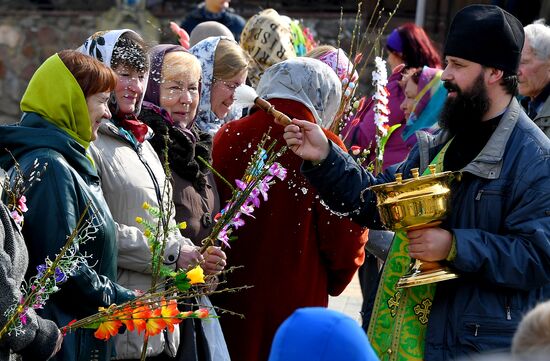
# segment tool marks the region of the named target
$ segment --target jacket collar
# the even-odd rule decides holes
[[[499,124],[487,143],[478,155],[478,156],[463,168],[461,172],[468,172],[479,177],[489,179],[498,179],[502,169],[503,157],[507,143],[518,120],[521,107],[517,99],[513,97]],[[424,132],[417,132],[420,156],[420,168],[425,170],[434,155],[429,151],[433,148],[446,143],[450,138],[450,134],[444,130],[436,136],[432,137]]]

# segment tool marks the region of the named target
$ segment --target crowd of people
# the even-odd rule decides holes
[[[539,21],[524,27],[514,16],[495,5],[470,5],[459,11],[453,19],[441,54],[422,28],[409,22],[392,30],[386,38],[389,126],[399,125],[386,144],[382,170],[376,175],[365,168],[376,156],[376,106],[369,95],[338,135],[328,129],[342,107],[344,85],[360,80],[353,63],[343,50],[327,45],[314,47],[297,34],[295,22],[270,8],[245,20],[208,0],[181,24],[190,34],[191,48],[170,44],[148,45],[135,30],[98,30],[73,50],[61,50],[47,59],[33,74],[20,103],[22,114],[19,124],[0,127],[0,168],[6,171],[4,185],[42,164],[48,167],[26,191],[24,222],[14,217],[5,189],[0,206],[0,304],[4,310],[21,299],[20,285],[31,278],[47,257],[54,258],[82,218],[94,228],[94,240],[79,246],[82,262],[41,309],[30,310],[21,335],[10,334],[0,339],[0,360],[12,360],[16,354],[24,360],[138,360],[144,355],[151,360],[207,361],[300,360],[451,360],[496,350],[521,358],[550,349],[550,222],[550,186],[545,181],[550,175],[550,27]],[[89,328],[63,333],[58,328],[103,309],[138,297],[152,285],[153,259],[143,220],[167,230],[184,221],[188,227],[166,237],[161,262],[172,271],[201,265],[213,289],[221,282],[230,289],[246,285],[252,288],[193,298],[193,303],[208,307],[212,316],[225,309],[233,312],[206,320],[187,318],[174,329],[148,338],[126,329],[107,341],[99,340]],[[386,234],[392,239],[383,258],[365,247],[377,230],[384,230],[371,186],[395,181],[397,172],[408,179],[416,167],[423,173],[431,165],[438,171],[458,171],[463,175],[451,184],[450,215],[438,226]],[[216,223],[216,217],[234,192],[214,171],[231,181],[242,177],[253,149],[266,134],[291,149],[278,159],[288,174],[285,182],[273,185],[248,224],[235,230],[230,248],[220,245],[201,247]],[[411,259],[442,262],[459,275],[457,279],[399,290],[395,281],[405,274]],[[344,315],[327,309],[329,295],[338,296],[359,269],[363,292],[362,327]],[[277,124],[267,112],[235,102],[236,89],[247,86],[292,119],[291,124]],[[171,210],[160,222],[142,209],[143,205]],[[351,148],[371,149],[363,163],[352,156]],[[190,310],[189,302],[180,303],[180,311]],[[230,266],[244,266],[225,274]],[[2,312],[0,326],[8,321]]]

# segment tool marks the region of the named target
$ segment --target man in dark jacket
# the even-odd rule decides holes
[[[396,171],[411,178],[411,168],[419,168],[422,173],[436,157],[441,170],[462,171],[462,180],[453,182],[450,214],[440,226],[411,231],[403,235],[406,241],[401,249],[395,249],[396,238],[381,276],[369,326],[369,338],[379,356],[385,360],[447,360],[482,351],[509,348],[513,334],[523,314],[546,296],[550,288],[550,182],[550,141],[526,115],[514,97],[517,86],[516,73],[524,40],[523,28],[520,22],[510,14],[495,6],[471,5],[458,12],[451,25],[444,52],[447,64],[442,76],[449,93],[440,121],[443,130],[433,137],[425,133],[418,133],[418,143],[403,163],[376,177],[360,168],[351,158],[328,141],[316,125],[298,120],[285,128],[285,139],[293,151],[305,160],[301,170],[334,211],[351,212],[356,221],[374,228],[381,227],[374,192],[364,191],[368,186],[394,181]],[[460,278],[434,284],[399,289],[386,281],[389,271],[401,277],[407,270],[406,264],[411,257],[424,261],[445,262]],[[400,273],[393,268],[399,261],[402,267]]]
[[[195,27],[202,22],[211,21],[216,21],[226,26],[233,34],[237,42],[239,41],[241,33],[245,24],[244,18],[235,13],[233,9],[229,7],[230,0],[205,0],[189,13],[180,26],[190,34]]]

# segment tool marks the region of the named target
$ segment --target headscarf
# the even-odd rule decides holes
[[[411,114],[407,120],[405,127],[402,134],[402,138],[406,140],[414,134],[418,130],[425,129],[429,129],[436,125],[441,111],[447,96],[447,91],[443,85],[441,78],[442,70],[425,66],[422,70],[418,80],[418,91]]]
[[[259,96],[265,99],[277,98],[294,100],[303,104],[311,111],[317,122],[321,127],[327,127],[333,120],[337,112],[340,102],[342,89],[340,80],[333,70],[327,65],[316,59],[302,57],[286,60],[274,65],[267,70],[262,77],[258,85],[257,92]]]
[[[223,37],[210,37],[201,41],[191,48],[189,52],[197,57],[201,64],[202,73],[201,80],[201,90],[199,107],[196,119],[197,126],[202,130],[211,134],[215,134],[224,123],[224,119],[219,119],[211,109],[211,92],[213,81],[215,54],[219,41],[223,39],[233,41],[229,38],[221,36]]]
[[[144,98],[144,108],[149,108],[158,113],[165,119],[167,119],[171,126],[175,126],[171,117],[165,110],[160,108],[160,85],[162,78],[162,68],[166,54],[178,51],[187,52],[182,46],[169,44],[160,44],[155,46],[150,50],[151,64],[149,75],[148,84]],[[195,119],[188,124],[186,129],[180,128],[183,133],[189,137],[193,143],[195,140],[195,136],[189,129],[193,126]]]
[[[353,69],[354,67],[353,63],[349,59],[345,53],[340,47],[338,49],[327,52],[320,56],[319,60],[328,65],[333,69],[341,80],[346,79],[347,77],[348,81],[357,82],[359,77],[357,71]]]
[[[286,21],[273,9],[266,9],[251,17],[247,22],[241,34],[240,43],[242,48],[251,56],[252,60],[249,65],[248,74],[248,78],[253,88],[257,86],[264,71],[272,65],[287,59],[296,57],[296,55],[292,41],[292,36],[290,24]]]
[[[127,29],[121,29],[119,30],[101,31],[97,32],[90,36],[78,50],[83,53],[91,56],[101,61],[111,69],[113,64],[111,62],[115,46],[121,36],[127,32],[131,32],[137,35],[133,30]],[[136,101],[134,113],[130,115],[125,114],[122,118],[117,120],[123,128],[131,132],[139,142],[143,142],[148,132],[148,127],[138,121],[136,117],[140,113],[141,107],[145,93],[145,91],[141,94],[141,98]],[[114,117],[118,115],[118,107],[113,91],[110,99],[110,103]],[[145,76],[145,81],[143,85],[143,89],[147,89],[147,76]],[[128,56],[132,56],[131,52]]]
[[[83,91],[73,75],[65,65],[58,55],[54,54],[47,59],[36,71],[32,77],[22,98],[20,105],[22,111],[28,113],[35,113],[63,130],[86,149],[88,148],[92,137],[92,128],[86,101]]]
[[[395,28],[389,35],[386,42],[386,46],[389,50],[400,53],[403,53],[403,42],[399,33],[398,28]]]
[[[375,361],[379,360],[374,352],[366,335],[357,322],[345,314],[329,309],[321,307],[298,308],[282,323],[275,335],[272,346],[269,361],[300,361],[304,360],[313,361],[335,360],[358,361]]]

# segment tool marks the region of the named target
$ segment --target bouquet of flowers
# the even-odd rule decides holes
[[[24,174],[20,167],[18,162],[14,159],[14,173],[12,177],[6,176],[4,180],[0,185],[3,189],[7,199],[6,204],[11,216],[19,227],[23,227],[24,218],[24,214],[28,209],[26,205],[27,200],[25,194],[35,182],[40,181],[40,176],[45,170],[48,164],[44,163],[41,167],[37,160],[34,161],[33,165],[28,174]]]
[[[380,7],[380,0],[378,0],[368,22],[365,30],[361,33],[361,24],[362,14],[361,9],[362,3],[359,1],[352,36],[350,48],[348,54],[349,58],[353,60],[353,68],[349,74],[353,74],[358,71],[358,79],[362,79],[366,67],[377,48],[375,45],[379,43],[388,24],[396,12],[400,5],[402,0],[398,1],[393,10],[385,13],[385,9]],[[354,96],[355,92],[358,88],[356,83],[348,80],[342,83],[342,95],[339,108],[336,116],[329,128],[334,134],[339,134],[347,122],[353,118],[350,113],[359,107],[359,102]],[[340,38],[342,33],[343,11],[341,11],[340,25],[337,48],[340,48]],[[378,25],[384,15],[388,18],[382,25]],[[350,101],[352,105],[350,108]]]
[[[13,332],[17,335],[24,332],[24,326],[27,322],[28,309],[41,309],[52,294],[59,290],[59,285],[65,282],[78,267],[80,263],[85,262],[90,256],[80,254],[78,250],[80,245],[94,239],[98,229],[98,224],[93,215],[85,221],[84,220],[90,206],[89,203],[84,212],[81,216],[76,227],[68,238],[64,246],[56,256],[54,261],[47,257],[44,263],[37,266],[38,273],[27,282],[23,282],[21,286],[21,291],[22,295],[20,299],[15,301],[14,304],[4,311],[4,314],[8,320],[0,331],[0,339],[5,335]]]
[[[161,282],[156,289],[152,289],[135,299],[119,305],[114,304],[107,308],[99,308],[99,312],[77,321],[73,320],[61,329],[64,334],[82,328],[95,329],[94,336],[99,339],[107,340],[118,333],[119,329],[124,325],[130,331],[137,331],[139,335],[145,330],[144,337],[158,335],[163,329],[168,328],[168,332],[173,332],[175,326],[187,318],[197,318],[204,319],[210,317],[208,308],[200,308],[194,311],[180,312],[177,307],[177,299],[196,297],[206,293],[198,290],[194,292],[187,292],[193,285],[204,284],[204,274],[201,268],[197,266],[191,270],[174,272],[169,278],[174,284],[167,287],[168,281]]]
[[[285,146],[275,152],[274,148],[277,142],[275,139],[268,143],[270,139],[269,130],[262,138],[252,156],[252,158],[246,169],[242,179],[235,181],[236,186],[234,186],[215,170],[203,159],[200,160],[206,165],[232,189],[232,197],[221,211],[213,218],[216,222],[210,235],[203,241],[203,245],[201,249],[202,254],[210,245],[215,245],[217,240],[221,241],[225,246],[230,247],[231,234],[233,230],[242,226],[246,223],[242,218],[243,215],[253,217],[252,213],[260,204],[260,196],[264,201],[268,201],[268,197],[267,193],[270,187],[276,179],[285,180],[287,172],[276,160],[286,151],[287,147]]]

